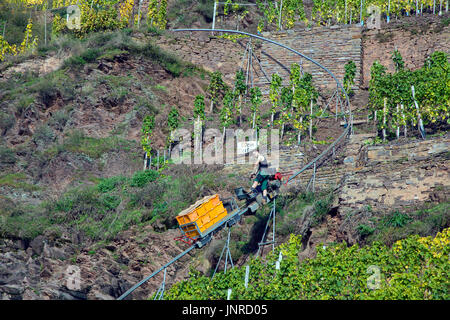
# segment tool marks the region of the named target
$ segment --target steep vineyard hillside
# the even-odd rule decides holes
[[[226,229],[215,234],[206,246],[191,251],[134,291],[128,298],[150,299],[166,278],[164,299],[227,299],[279,299],[449,299],[450,145],[450,15],[443,5],[439,15],[428,0],[419,15],[413,2],[393,1],[390,8],[382,4],[380,29],[368,27],[367,5],[380,2],[338,1],[261,1],[244,1],[246,5],[219,4],[214,17],[214,1],[80,0],[80,28],[72,28],[65,8],[78,1],[9,0],[0,2],[0,300],[113,300],[190,247],[180,237],[176,215],[206,196],[218,194],[221,200],[236,196],[236,188],[251,189],[254,163],[248,152],[227,163],[176,164],[173,155],[200,142],[203,151],[232,142],[233,153],[243,148],[233,141],[256,127],[259,138],[265,129],[276,129],[280,142],[277,167],[283,178],[275,209],[275,226],[269,219],[273,201],[246,215],[229,231],[230,253],[234,266],[225,273],[221,252],[227,242]],[[174,28],[210,28],[214,20],[215,27],[246,31],[278,42],[306,55],[302,58],[272,43],[240,35],[215,32],[172,32]],[[263,233],[275,243],[260,249]],[[189,133],[182,138],[171,134],[181,128]],[[74,272],[81,281],[75,287],[70,283]],[[244,286],[246,266],[250,266],[248,286]],[[375,283],[370,280],[374,271],[382,275]],[[267,155],[270,163],[278,154],[271,152]],[[195,158],[188,149],[184,159]],[[246,201],[236,202],[243,209]],[[222,135],[229,130],[233,137]]]

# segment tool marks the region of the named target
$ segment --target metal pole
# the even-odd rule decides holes
[[[159,170],[159,149],[157,152],[157,170]]]
[[[315,185],[316,169],[316,162],[314,162],[313,173],[312,188],[314,194],[315,191]]]
[[[420,113],[419,107],[417,102],[415,98],[415,91],[414,86],[411,86],[412,95],[415,106],[417,111],[418,123],[418,127],[421,135],[424,140],[426,136],[426,134],[423,125],[422,119]]]
[[[222,251],[217,264],[214,272],[212,278],[214,277],[219,267],[219,265],[221,261],[223,254],[225,251],[226,247],[225,245]]]
[[[147,162],[148,156],[147,151],[145,154],[144,161],[144,165],[143,170],[146,170],[147,166]]]
[[[311,98],[310,105],[310,118],[309,131],[310,139],[312,139],[312,122],[313,106],[313,101]]]
[[[389,0],[388,5],[387,19],[387,23],[391,22],[390,21],[390,0]]]
[[[347,24],[347,0],[345,0],[345,24]]]
[[[212,29],[215,29],[216,13],[217,7],[217,3],[215,0],[214,3],[213,16]]]
[[[335,94],[336,92],[336,99],[335,114],[335,118],[337,121],[338,113],[338,101],[339,97],[338,99],[339,91],[337,87]]]
[[[248,92],[248,83],[249,79],[250,65],[251,47],[251,40],[250,38],[249,42],[247,58],[246,78],[246,95]]]
[[[275,244],[275,234],[276,218],[276,199],[274,199],[273,207],[272,211],[273,209],[273,230],[272,245],[272,249],[274,252]]]
[[[44,42],[46,46],[47,44],[47,9],[45,6],[44,17]]]
[[[142,0],[139,0],[138,15],[138,20],[137,25],[139,30],[140,24],[141,14],[141,10]]]
[[[362,18],[363,6],[363,0],[361,0],[360,11],[360,22],[362,27],[364,25],[363,16]]]
[[[165,285],[166,277],[167,268],[165,268],[164,271],[163,280],[160,287],[155,295],[154,301],[155,300],[162,300],[164,293],[165,289]]]
[[[229,245],[231,229],[229,226],[228,231],[228,233],[226,245],[226,253],[225,262],[224,273],[226,274],[227,271],[228,257],[230,254],[230,261],[232,261],[231,258],[231,254],[229,250]]]
[[[249,274],[250,270],[250,266],[248,264],[246,267],[246,271],[245,276],[244,285],[246,289],[248,288]]]
[[[281,0],[279,15],[279,29],[282,30],[281,17],[282,12],[283,0]]]
[[[386,127],[385,129],[386,123],[386,112],[387,98],[384,98],[383,116],[383,127],[382,131],[383,139],[383,143],[386,139]]]
[[[399,139],[400,133],[400,127],[398,119],[397,121],[396,136],[397,139]],[[399,114],[399,106],[397,103],[396,109],[397,113],[397,118]]]

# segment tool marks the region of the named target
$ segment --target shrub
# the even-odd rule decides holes
[[[119,176],[115,176],[117,177],[105,178],[103,179],[98,183],[97,188],[99,192],[104,193],[114,190],[118,184],[125,180],[125,177]]]
[[[383,224],[386,226],[390,226],[399,228],[402,227],[412,220],[407,214],[400,213],[399,211],[395,211],[383,219],[384,220]]]
[[[60,110],[53,113],[51,118],[49,121],[49,125],[50,125],[58,130],[62,131],[64,127],[69,119],[69,115],[64,110]]]
[[[159,174],[157,171],[153,170],[146,170],[144,171],[139,171],[134,174],[132,178],[131,183],[130,185],[133,187],[137,187],[141,188],[150,182],[154,181],[158,178]]]
[[[364,224],[360,224],[359,226],[358,224],[357,230],[359,233],[361,237],[366,237],[372,234],[375,230],[375,228],[369,226]]]
[[[120,198],[114,195],[111,195],[107,194],[101,197],[101,199],[102,203],[105,208],[109,210],[113,210],[116,209],[119,204],[120,204],[121,200]]]
[[[15,122],[15,118],[13,115],[6,113],[0,111],[0,130],[3,132],[0,132],[4,135],[7,131],[8,130],[14,126]]]
[[[37,145],[41,146],[45,146],[49,144],[55,140],[55,134],[51,128],[47,125],[40,125],[36,130],[33,135],[33,140]]]
[[[0,146],[0,168],[8,166],[15,164],[16,160],[16,156],[14,152],[12,150],[5,146]]]

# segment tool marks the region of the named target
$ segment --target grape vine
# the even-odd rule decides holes
[[[387,136],[392,136],[399,126],[418,126],[419,115],[425,125],[431,125],[438,122],[450,124],[450,66],[447,53],[436,51],[426,59],[423,67],[414,71],[405,68],[403,61],[399,52],[394,52],[393,57],[396,71],[392,74],[388,73],[386,68],[376,61],[371,67],[371,79],[369,83],[369,105],[377,120],[379,129],[386,130]],[[415,96],[411,93],[414,86]]]
[[[378,242],[362,247],[355,245],[349,247],[344,243],[331,245],[326,247],[317,246],[317,254],[315,258],[299,261],[298,255],[302,248],[301,236],[291,235],[289,242],[279,246],[263,261],[259,258],[252,258],[249,263],[250,273],[247,289],[244,285],[245,269],[236,267],[224,273],[219,273],[213,278],[203,276],[197,271],[191,271],[189,279],[175,284],[166,292],[164,298],[169,300],[182,299],[198,299],[213,300],[226,299],[228,289],[232,289],[231,299],[253,300],[272,299],[286,300],[291,299],[299,300],[320,299],[361,299],[365,300],[370,299],[439,299],[448,300],[450,296],[448,292],[448,272],[450,248],[450,228],[446,228],[433,238],[415,235],[396,242],[391,248]],[[279,270],[275,269],[275,263],[279,258],[280,252],[282,257]]]

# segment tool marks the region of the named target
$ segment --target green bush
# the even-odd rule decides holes
[[[77,67],[85,65],[86,63],[90,63],[95,61],[101,54],[100,50],[96,48],[89,48],[77,56],[73,56],[65,60],[63,66],[65,68]]]
[[[97,188],[99,192],[104,193],[114,190],[118,185],[126,179],[125,177],[121,176],[115,176],[115,177],[100,179],[102,180],[98,183]]]
[[[395,211],[384,218],[382,223],[386,226],[390,226],[399,228],[402,227],[412,220],[407,214],[400,213],[399,211]]]
[[[66,124],[69,119],[69,114],[63,110],[58,110],[52,114],[52,116],[49,121],[49,125],[53,127],[58,130],[62,131]]]
[[[360,224],[359,226],[358,224],[357,230],[359,233],[361,237],[366,237],[372,234],[375,230],[376,229],[372,227],[364,224]]]
[[[116,209],[119,204],[120,204],[121,200],[118,196],[106,194],[107,195],[102,196],[101,199],[102,203],[105,208],[109,210],[113,210]]]
[[[158,178],[159,174],[157,171],[153,170],[145,170],[143,171],[139,171],[135,173],[132,177],[130,186],[131,185],[133,187],[137,187],[141,188],[143,187],[150,182],[154,181]]]
[[[43,146],[47,146],[55,140],[55,134],[51,128],[47,125],[42,125],[38,127],[37,128],[33,135],[33,141],[38,145]]]
[[[4,135],[6,132],[8,130],[14,126],[15,122],[15,118],[13,115],[0,111],[0,128],[1,132],[0,133]]]

